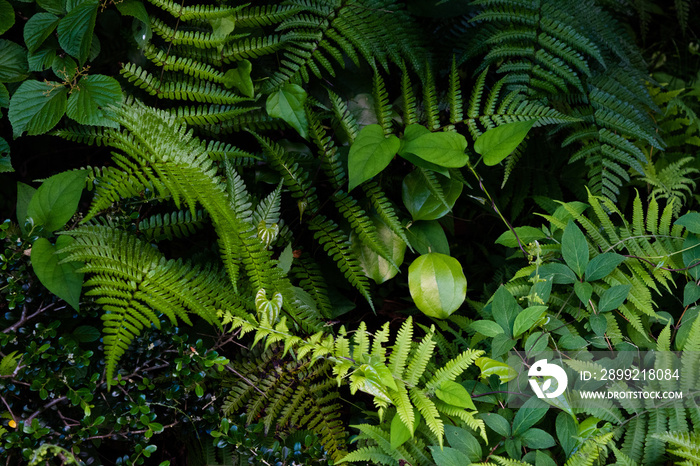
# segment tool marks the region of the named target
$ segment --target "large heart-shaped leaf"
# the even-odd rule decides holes
[[[400,143],[399,139],[393,134],[386,138],[380,125],[374,124],[363,127],[350,148],[348,156],[348,162],[349,182],[348,191],[353,190],[357,186],[375,176],[387,167],[399,149]]]
[[[79,170],[63,172],[48,178],[38,189],[32,197],[27,210],[27,216],[32,218],[35,225],[43,225],[46,234],[57,230],[64,226],[73,215],[77,209],[82,192],[85,186],[86,172]],[[25,219],[20,219],[21,223]]]
[[[431,132],[420,125],[409,125],[404,134],[403,143],[401,146],[400,154],[412,154],[428,162],[444,167],[461,167],[467,164],[468,158],[465,152],[467,146],[467,142],[463,135],[453,132]]]
[[[454,258],[440,253],[430,253],[419,256],[409,267],[409,291],[418,309],[428,316],[440,319],[445,319],[461,306],[466,296],[467,281],[462,270],[461,264]]]
[[[46,238],[39,238],[33,243],[31,251],[31,260],[33,269],[40,281],[47,289],[77,310],[79,306],[79,301],[83,278],[83,273],[76,272],[84,265],[78,262],[59,263],[62,257],[56,252],[69,245],[74,240],[67,236],[59,236],[54,247]]]
[[[474,150],[483,156],[483,160],[486,165],[491,166],[496,165],[513,152],[524,139],[531,128],[534,124],[535,120],[506,123],[495,128],[488,130],[477,138],[474,145]]]
[[[308,135],[308,121],[306,117],[304,106],[307,95],[304,89],[298,85],[294,84],[286,84],[278,91],[269,95],[267,99],[266,106],[267,113],[272,117],[280,118],[286,122],[296,130],[302,137],[306,139]]]
[[[235,87],[244,95],[251,98],[254,97],[254,88],[251,76],[252,66],[251,62],[247,60],[243,60],[238,63],[238,68],[230,69],[225,73],[224,80],[225,87]]]

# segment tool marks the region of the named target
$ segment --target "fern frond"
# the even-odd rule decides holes
[[[195,233],[197,229],[202,228],[207,216],[205,212],[201,210],[197,211],[194,217],[189,210],[186,211],[180,210],[163,215],[157,214],[141,221],[138,226],[138,230],[150,241],[158,241],[164,239],[182,238]]]

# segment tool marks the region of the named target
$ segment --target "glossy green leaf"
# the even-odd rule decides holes
[[[575,273],[567,266],[563,264],[553,263],[549,263],[539,267],[539,275],[542,277],[552,277],[553,284],[571,284],[577,281]]]
[[[426,254],[431,252],[435,252],[450,255],[450,250],[448,241],[444,230],[440,224],[436,221],[418,221],[413,223],[406,229],[406,234],[413,248],[420,254]]]
[[[501,383],[506,383],[518,376],[517,372],[507,364],[487,357],[476,358],[475,365],[481,369],[480,377],[485,380],[489,379],[493,375],[497,375],[499,378]]]
[[[577,225],[571,220],[570,220],[563,234],[561,248],[562,255],[567,265],[581,278],[589,262],[589,253],[588,244],[584,235]]]
[[[578,435],[576,421],[571,416],[564,412],[560,412],[557,416],[555,426],[557,437],[567,457],[570,456],[577,443],[576,439]]]
[[[525,342],[525,346],[524,347],[529,356],[535,355],[538,353],[543,351],[547,348],[549,340],[549,334],[538,331],[530,334]]]
[[[18,222],[22,233],[26,235],[28,232],[25,228],[25,221],[27,217],[27,213],[28,207],[32,198],[36,194],[37,189],[23,183],[19,182],[17,184],[17,196],[16,213]]]
[[[478,153],[483,156],[483,160],[486,165],[491,166],[498,164],[515,150],[518,146],[525,138],[536,120],[530,120],[508,123],[488,130],[477,138],[474,145],[474,150]]]
[[[441,384],[440,388],[436,389],[435,394],[438,398],[448,404],[462,408],[473,410],[477,410],[468,391],[460,384],[449,380]]]
[[[23,33],[25,43],[29,52],[35,52],[43,43],[53,32],[56,28],[59,22],[59,18],[53,14],[44,12],[40,12],[33,15],[27,22],[24,28]]]
[[[700,237],[694,234],[689,234],[686,238],[683,244],[683,251],[682,256],[684,264],[688,269],[688,273],[692,276],[695,281],[700,280]]]
[[[27,57],[27,50],[22,46],[7,40],[0,39],[0,82],[4,83],[21,81],[27,78],[29,71]]]
[[[455,448],[447,447],[441,448],[437,446],[429,446],[433,459],[437,465],[444,466],[463,466],[471,464],[470,459],[463,453]]]
[[[525,309],[516,316],[513,327],[513,337],[516,338],[528,330],[532,329],[535,324],[539,321],[547,309],[547,306],[543,306],[531,306]]]
[[[534,227],[526,226],[514,228],[515,232],[520,240],[521,245],[525,247],[532,242],[546,238],[546,235],[541,231],[543,230]],[[518,244],[515,235],[511,230],[507,230],[496,239],[495,243],[508,247],[518,247]]]
[[[683,306],[685,307],[700,300],[700,287],[694,282],[689,282],[684,286],[684,291]]]
[[[32,218],[35,225],[43,225],[46,234],[60,229],[67,223],[76,211],[84,187],[87,174],[81,170],[63,172],[55,175],[44,181],[32,198],[27,209],[27,216]]]
[[[599,301],[599,305],[598,312],[606,312],[614,310],[621,306],[627,298],[632,285],[617,285],[611,287],[603,292]]]
[[[0,173],[14,172],[11,162],[10,153],[10,146],[4,138],[0,137]]]
[[[52,129],[60,120],[65,113],[67,98],[67,89],[58,83],[27,80],[15,92],[10,101],[8,116],[13,128],[13,136],[18,137],[25,131],[30,135],[42,134]]]
[[[133,36],[138,45],[142,48],[152,37],[152,32],[150,24],[150,19],[146,10],[142,2],[137,0],[123,0],[114,4],[115,6],[122,16],[129,16],[133,17],[137,20],[132,27],[133,32]]]
[[[399,139],[393,135],[385,138],[381,125],[367,125],[361,130],[350,148],[348,156],[348,162],[349,182],[348,191],[352,191],[356,187],[362,183],[374,177],[387,167],[397,152],[400,144]]]
[[[39,238],[33,243],[31,251],[31,259],[33,270],[42,284],[51,292],[68,303],[71,307],[78,310],[80,294],[83,281],[83,274],[77,272],[84,264],[73,262],[59,264],[60,255],[55,252],[65,247],[74,240],[67,236],[59,236],[54,247],[46,238]]]
[[[517,316],[522,312],[522,308],[518,304],[516,300],[510,292],[504,286],[500,286],[494,295],[491,304],[491,311],[494,319],[504,330],[508,337],[513,337],[513,327]]]
[[[444,195],[444,199],[447,205],[440,201],[432,192],[425,179],[418,170],[414,170],[405,177],[402,184],[402,197],[404,204],[410,213],[414,221],[421,220],[435,220],[447,215],[459,197],[463,189],[463,184],[455,180],[452,180],[438,174],[435,175]]]
[[[483,453],[479,441],[466,429],[449,424],[445,424],[444,428],[445,432],[445,437],[451,447],[456,449],[463,453],[473,462],[480,461],[482,458]]]
[[[78,66],[74,59],[67,55],[62,56],[57,56],[52,60],[51,68],[54,74],[59,80],[64,81],[71,81],[77,72],[78,70]]]
[[[29,69],[31,71],[40,72],[49,69],[52,65],[56,58],[56,49],[54,46],[45,44],[36,51],[32,53],[28,53],[27,58]]]
[[[406,129],[399,153],[402,155],[407,153],[412,154],[428,162],[444,167],[448,167],[457,168],[466,165],[468,158],[465,152],[467,146],[467,142],[463,135],[453,132],[431,132],[420,125],[413,124]]]
[[[481,419],[484,420],[485,424],[495,432],[499,435],[506,437],[511,437],[511,423],[507,421],[504,417],[498,414],[494,413],[486,413],[481,415]]]
[[[67,53],[76,58],[81,65],[85,63],[89,56],[91,51],[93,39],[93,35],[99,3],[95,1],[88,0],[75,7],[64,17],[59,22],[57,31],[59,44]]]
[[[522,435],[533,426],[537,424],[545,415],[549,409],[549,405],[548,405],[536,397],[531,397],[518,409],[513,420],[512,430],[513,436],[520,436]]]
[[[283,305],[283,297],[281,293],[275,292],[270,299],[268,299],[265,290],[261,288],[257,292],[255,300],[255,305],[259,315],[264,317],[271,323],[276,322]]]
[[[374,216],[371,219],[375,227],[379,242],[389,254],[390,261],[380,255],[374,250],[362,242],[358,235],[352,234],[351,239],[353,251],[359,259],[362,268],[366,276],[372,279],[378,284],[384,283],[394,277],[399,271],[398,266],[400,267],[404,260],[404,256],[406,248],[406,243],[388,226],[378,217]]]
[[[679,218],[673,223],[676,225],[680,225],[686,228],[690,232],[696,234],[700,234],[700,213],[696,212],[690,212],[685,214]]]
[[[418,309],[428,316],[440,319],[445,319],[461,306],[466,296],[467,282],[460,263],[452,257],[438,253],[429,253],[419,257],[409,266],[409,291]]]
[[[15,21],[15,13],[10,3],[5,0],[0,0],[0,34],[3,34],[7,31],[14,25]]]
[[[225,86],[229,88],[234,87],[238,89],[243,95],[252,98],[254,97],[254,85],[251,77],[252,65],[250,61],[244,59],[240,61],[239,60],[237,68],[230,69],[225,73],[224,80]]]
[[[494,337],[500,334],[504,334],[504,329],[500,325],[493,321],[489,320],[476,320],[470,324],[469,328],[485,336],[490,337]]]
[[[78,83],[78,87],[70,96],[67,102],[66,115],[77,122],[86,125],[119,127],[117,123],[109,119],[105,113],[105,109],[111,105],[117,105],[121,102],[122,94],[119,83],[113,78],[103,75],[98,74],[82,77]]]
[[[552,436],[544,430],[536,428],[531,428],[523,433],[520,437],[522,442],[525,447],[533,449],[547,449],[555,446],[556,442]]]
[[[591,329],[597,336],[602,337],[607,329],[608,324],[607,320],[603,314],[592,314],[589,319],[589,322]]]
[[[576,295],[579,299],[584,305],[588,305],[590,299],[592,298],[593,288],[591,284],[587,282],[579,282],[577,281],[574,285],[574,290]]]
[[[588,281],[593,281],[601,279],[607,276],[625,260],[625,257],[619,254],[609,252],[598,255],[591,260],[586,267],[585,272],[585,279]]]
[[[57,15],[64,15],[66,12],[65,4],[65,0],[36,0],[37,5],[38,5],[45,10],[50,13]]]
[[[540,276],[539,280],[530,288],[529,294],[530,298],[528,298],[530,305],[538,304],[547,303],[550,297],[552,290],[553,281],[553,277],[549,276],[545,277]]]
[[[301,86],[294,84],[286,84],[279,90],[269,95],[266,104],[266,109],[269,116],[282,119],[298,132],[305,140],[308,136],[308,121],[306,117],[304,106],[307,96],[306,92]]]
[[[77,341],[82,342],[91,342],[99,340],[101,336],[100,331],[96,328],[92,326],[83,325],[78,327],[73,331],[72,335]]]
[[[506,353],[514,348],[517,342],[504,333],[495,336],[491,341],[491,353],[492,357],[497,358],[505,355]]]
[[[406,426],[403,422],[398,414],[393,417],[390,429],[390,433],[391,449],[397,449],[413,436],[413,433]]]

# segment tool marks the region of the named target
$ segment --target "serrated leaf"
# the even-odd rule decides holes
[[[478,153],[483,156],[484,163],[488,166],[492,166],[499,163],[514,151],[525,138],[527,134],[536,121],[534,120],[506,123],[495,128],[488,130],[477,138],[474,145],[474,150]]]
[[[65,113],[67,98],[67,89],[58,83],[46,82],[41,82],[33,80],[26,80],[17,90],[11,98],[8,114],[8,118],[12,124],[14,137],[20,137],[25,130],[30,135],[36,135],[44,133],[52,129],[60,120]]]
[[[598,255],[591,260],[586,267],[585,272],[585,279],[588,281],[593,281],[601,279],[607,276],[625,260],[625,257],[616,253],[609,252]]]
[[[237,68],[228,70],[225,74],[224,81],[225,86],[229,88],[235,87],[245,96],[252,98],[254,97],[254,85],[251,77],[252,65],[250,61],[244,59],[239,62]]]
[[[10,3],[5,0],[0,0],[0,34],[3,34],[7,31],[14,25],[15,21],[15,13]]]
[[[456,382],[447,380],[441,384],[440,388],[436,389],[435,394],[439,399],[450,405],[471,410],[477,410],[468,391],[460,384]]]
[[[690,232],[696,234],[700,234],[700,213],[696,212],[690,212],[685,214],[679,218],[674,222],[675,225],[679,225],[684,227]]]
[[[574,283],[574,289],[575,293],[579,299],[584,305],[588,305],[590,299],[592,298],[593,288],[591,284],[586,282],[578,282],[578,281]]]
[[[412,154],[426,161],[443,167],[454,168],[462,167],[467,164],[468,158],[465,152],[467,146],[467,142],[463,135],[453,132],[431,132],[420,125],[415,124],[407,126],[400,149],[399,154],[403,156],[405,154]]]
[[[428,316],[440,319],[445,319],[461,306],[466,296],[467,281],[459,261],[449,256],[438,253],[429,253],[418,257],[409,267],[409,289],[411,296],[419,310]]]
[[[598,312],[606,312],[614,310],[618,308],[623,304],[627,297],[631,288],[631,285],[617,285],[611,287],[603,292],[600,299]]]
[[[266,109],[269,116],[276,118],[280,118],[292,126],[305,140],[308,136],[308,121],[306,117],[304,106],[307,97],[307,93],[301,86],[294,84],[286,84],[279,90],[269,95],[266,104]]]
[[[0,108],[6,108],[9,106],[9,102],[10,98],[9,92],[4,84],[0,83]],[[0,116],[2,116],[2,112],[0,110]]]
[[[78,310],[80,294],[83,281],[83,274],[76,271],[84,265],[77,262],[59,264],[60,256],[55,252],[70,244],[74,240],[67,236],[59,236],[54,247],[46,238],[39,238],[32,244],[31,255],[32,267],[40,282],[51,292],[68,303],[74,309]]]
[[[58,15],[63,15],[66,13],[65,4],[65,0],[36,0],[37,5],[38,5],[45,10],[50,13]]]
[[[74,77],[78,70],[78,66],[74,59],[67,55],[63,56],[57,56],[52,60],[51,68],[54,74],[59,80],[64,81],[72,81],[73,77]]]
[[[49,178],[43,183],[32,197],[27,210],[27,216],[32,218],[35,225],[43,225],[45,234],[61,229],[76,212],[84,186],[87,173],[81,170],[60,173]]]
[[[76,58],[81,65],[84,64],[90,55],[93,39],[95,24],[99,2],[88,0],[73,8],[65,17],[60,20],[57,31],[59,44],[67,53]]]
[[[518,313],[515,319],[513,326],[513,337],[516,338],[526,331],[531,329],[541,318],[547,309],[547,306],[531,306]]]
[[[77,90],[74,90],[67,102],[66,115],[80,124],[98,126],[119,127],[117,123],[106,116],[105,109],[111,105],[116,105],[120,103],[122,98],[121,88],[118,82],[113,78],[103,75],[98,74],[86,76],[80,79]]]
[[[400,144],[399,140],[396,136],[392,135],[386,138],[380,125],[375,124],[366,126],[361,130],[350,148],[348,156],[348,162],[349,182],[348,191],[352,191],[356,187],[362,183],[374,177],[387,167],[397,152]]]
[[[27,57],[27,50],[22,46],[7,40],[0,39],[0,82],[4,83],[21,81],[27,78],[29,71]]]
[[[562,236],[561,252],[566,264],[581,278],[589,262],[589,255],[588,244],[583,233],[574,222],[570,220]]]
[[[44,12],[40,12],[34,14],[26,23],[23,31],[23,35],[25,43],[29,52],[35,52],[43,43],[53,32],[56,28],[60,20],[56,15]]]
[[[51,45],[45,44],[36,51],[32,53],[28,53],[27,58],[29,69],[31,71],[41,72],[51,67],[56,58],[56,48]]]

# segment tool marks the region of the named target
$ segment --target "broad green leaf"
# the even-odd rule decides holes
[[[59,44],[67,53],[76,58],[81,65],[84,64],[90,55],[93,39],[93,35],[99,3],[96,1],[86,1],[75,7],[63,18],[59,22],[57,31]]]
[[[486,165],[491,166],[498,164],[515,150],[524,139],[536,120],[529,120],[504,124],[487,131],[477,138],[474,145],[474,150],[478,153],[483,156],[483,160]]]
[[[413,433],[405,425],[398,414],[393,417],[390,429],[390,433],[391,449],[397,449],[413,436]]]
[[[549,405],[548,405],[536,397],[531,397],[518,409],[513,420],[512,430],[513,436],[520,436],[541,420],[545,415],[549,409]]]
[[[445,437],[451,447],[456,449],[463,453],[472,461],[480,461],[483,454],[479,441],[467,430],[463,428],[451,425],[446,423],[444,427],[445,431]]]
[[[436,464],[442,466],[465,466],[471,464],[470,459],[463,453],[455,448],[447,447],[440,448],[439,446],[429,446],[433,458]]]
[[[550,276],[544,277],[540,276],[539,280],[530,288],[528,301],[530,305],[547,303],[551,294],[553,282],[553,278]]]
[[[136,20],[132,28],[133,36],[139,47],[143,47],[152,37],[152,32],[150,24],[150,19],[146,10],[142,2],[137,0],[125,0],[115,3],[116,8],[122,16],[133,16]]]
[[[542,316],[547,310],[547,306],[532,306],[525,309],[516,316],[513,327],[513,337],[516,338],[526,331],[532,329],[535,324],[540,320]]]
[[[72,335],[77,341],[82,342],[91,342],[99,340],[101,335],[99,330],[92,326],[83,325],[78,327],[73,331]]]
[[[271,324],[276,322],[283,305],[283,297],[281,293],[275,292],[270,299],[267,298],[266,291],[262,288],[257,291],[255,301],[255,305],[259,315],[265,317]]]
[[[11,164],[10,151],[10,146],[4,138],[0,137],[0,173],[14,172],[14,169]]]
[[[452,180],[437,174],[435,176],[443,192],[446,205],[432,193],[425,179],[417,169],[407,175],[404,179],[402,185],[402,197],[404,204],[410,213],[414,221],[421,220],[436,220],[448,214],[463,190],[463,184],[455,180]]]
[[[525,350],[528,354],[528,357],[530,357],[545,350],[547,348],[549,340],[549,334],[537,331],[529,335],[525,343]]]
[[[56,56],[53,60],[51,66],[53,72],[56,77],[63,82],[72,80],[78,70],[78,66],[74,59],[67,55],[63,56]]]
[[[450,255],[449,244],[445,233],[441,225],[436,221],[418,221],[413,223],[406,229],[406,234],[413,248],[420,254],[426,254],[431,252],[435,252]]]
[[[243,59],[238,64],[237,68],[228,70],[225,74],[224,81],[225,86],[229,88],[235,87],[244,95],[251,98],[254,98],[254,85],[251,77],[252,65],[250,61]]]
[[[49,44],[45,44],[36,51],[32,53],[28,53],[27,57],[29,69],[31,71],[40,72],[49,69],[52,65],[56,58],[56,48]]]
[[[559,344],[563,349],[570,350],[580,349],[588,346],[588,342],[584,339],[582,337],[570,334],[568,334],[561,337],[559,341]]]
[[[491,312],[495,321],[503,328],[508,337],[513,337],[513,326],[518,314],[522,313],[522,309],[518,304],[516,300],[513,296],[504,286],[500,286],[494,295],[491,304]]]
[[[587,282],[580,282],[576,281],[574,285],[574,289],[575,293],[579,299],[584,305],[588,305],[590,299],[592,298],[593,288],[591,284]]]
[[[22,46],[7,40],[0,39],[0,82],[4,83],[22,81],[28,77],[28,71],[27,50]]]
[[[589,262],[589,253],[588,244],[584,235],[576,224],[570,220],[562,236],[561,252],[566,264],[581,278]]]
[[[687,310],[680,327],[676,335],[675,342],[676,350],[681,351],[685,348],[684,347],[694,323],[700,313],[700,307],[694,306]]]
[[[552,436],[544,430],[536,428],[531,428],[523,433],[520,437],[524,446],[533,449],[547,449],[553,447],[556,443]]]
[[[113,78],[103,75],[97,74],[83,77],[78,83],[77,89],[72,92],[67,102],[66,115],[80,124],[98,126],[107,126],[118,127],[117,123],[110,119],[105,114],[105,110],[107,106],[120,104],[122,97],[122,93],[119,83]]]
[[[60,255],[55,252],[65,247],[74,240],[67,236],[59,236],[54,247],[46,238],[39,238],[33,243],[31,251],[31,259],[33,270],[42,284],[51,292],[68,303],[71,307],[78,310],[80,294],[83,281],[83,274],[76,271],[84,265],[77,262],[59,264]]]
[[[435,394],[438,398],[448,404],[462,408],[473,410],[477,410],[472,401],[470,394],[462,385],[456,382],[447,380],[441,384],[440,388],[436,389]]]
[[[577,281],[575,273],[567,266],[563,264],[553,263],[549,263],[539,267],[539,275],[542,277],[546,277],[551,276],[554,284],[571,284]]]
[[[625,257],[615,253],[609,252],[598,255],[591,260],[586,267],[585,272],[585,279],[590,282],[604,278],[608,275],[625,260]]]
[[[543,230],[534,227],[526,226],[514,228],[515,232],[520,240],[521,245],[524,247],[537,240],[546,238],[546,235],[541,231]],[[508,247],[519,247],[515,236],[511,230],[507,230],[496,239],[495,243]]]
[[[535,466],[557,466],[557,463],[549,456],[541,450],[536,450],[534,455],[535,459]],[[532,454],[533,452],[528,453]]]
[[[510,338],[504,333],[495,336],[491,341],[492,357],[497,358],[502,356],[515,347],[516,342],[514,339]]]
[[[431,170],[444,176],[450,178],[451,176],[449,169],[429,162],[421,158],[410,153],[405,152],[403,153],[399,153],[399,155],[410,163],[418,167],[426,169]]]
[[[64,0],[36,0],[37,5],[38,5],[45,10],[50,13],[57,15],[63,15],[66,13],[65,2]]]
[[[15,21],[15,13],[10,3],[5,0],[0,0],[0,35],[5,33],[7,31],[14,25]]]
[[[577,438],[577,429],[576,422],[573,417],[564,412],[560,412],[557,416],[555,425],[558,439],[567,457],[570,456],[577,443],[576,436]]]
[[[378,284],[384,283],[394,277],[400,271],[396,266],[400,267],[404,260],[404,256],[406,247],[406,243],[397,235],[378,216],[372,216],[371,219],[375,227],[379,242],[390,255],[391,262],[383,257],[374,250],[362,242],[358,235],[354,234],[351,235],[351,240],[353,251],[359,258],[361,266],[365,275],[373,280]]]
[[[33,15],[27,22],[24,28],[23,33],[25,43],[29,52],[35,52],[43,43],[53,32],[56,28],[59,22],[59,18],[55,15],[50,13],[40,12]]]
[[[466,296],[467,282],[460,263],[452,257],[438,253],[429,253],[418,257],[409,267],[409,291],[418,309],[428,316],[440,319],[445,319],[462,305]]]
[[[694,282],[690,282],[685,285],[684,290],[683,306],[686,307],[700,299],[700,287]]]
[[[465,152],[467,146],[467,142],[463,135],[453,132],[431,132],[420,125],[414,125],[409,126],[405,131],[399,154],[412,154],[426,161],[443,167],[454,168],[462,167],[467,164],[468,158]]]
[[[504,437],[511,437],[511,423],[507,421],[504,417],[498,414],[492,413],[481,414],[481,419],[484,420],[485,424],[498,434]]]
[[[685,214],[676,220],[674,224],[683,226],[691,233],[700,234],[700,213],[696,212],[690,212]]]
[[[294,257],[293,256],[294,253],[291,241],[280,254],[278,261],[278,267],[283,271],[285,275],[288,274],[293,262]]]
[[[32,218],[35,225],[43,225],[46,234],[60,229],[67,223],[76,211],[84,187],[87,174],[81,170],[60,173],[49,178],[40,186],[30,201],[27,211],[27,216]]]
[[[266,104],[266,109],[269,116],[282,119],[295,129],[305,140],[308,136],[308,123],[305,112],[304,105],[307,96],[306,92],[301,86],[294,84],[285,84],[281,89],[276,92],[269,95]]]
[[[603,292],[599,301],[599,305],[598,312],[606,312],[614,310],[621,306],[627,298],[632,285],[617,285],[611,287]]]
[[[682,256],[684,264],[688,269],[688,272],[696,282],[700,279],[700,253],[700,238],[695,234],[689,234],[683,244],[683,251]]]
[[[358,135],[350,148],[348,156],[348,162],[349,182],[348,191],[352,191],[356,187],[362,183],[374,177],[387,167],[397,152],[400,144],[399,140],[396,136],[391,135],[386,139],[380,125],[368,125],[363,128]]]
[[[470,324],[469,328],[485,336],[490,337],[494,337],[500,334],[503,334],[504,332],[503,328],[495,322],[490,320],[476,320]]]
[[[17,196],[16,213],[18,222],[22,233],[26,235],[28,232],[25,228],[25,221],[27,217],[27,211],[31,200],[37,191],[37,189],[23,183],[19,182],[17,184]]]
[[[571,220],[575,218],[570,211],[570,210],[574,212],[578,215],[582,214],[590,205],[577,201],[567,203],[561,203],[562,205],[556,209],[552,217],[552,218],[557,220],[559,224],[560,223],[565,225]],[[553,232],[559,229],[553,222],[550,225],[550,230]]]
[[[597,336],[602,337],[607,329],[608,323],[606,317],[602,314],[592,314],[589,319],[589,322],[591,329]]]
[[[10,97],[9,92],[4,84],[0,83],[0,108],[7,108],[9,105]],[[2,116],[2,112],[0,110],[0,117]]]
[[[489,379],[492,375],[497,375],[499,378],[501,383],[506,383],[518,376],[517,372],[507,364],[487,357],[480,357],[475,360],[475,365],[481,369],[480,377],[485,380]]]
[[[369,363],[360,365],[360,370],[364,372],[365,376],[380,385],[395,391],[399,389],[398,388],[391,372],[381,360],[375,356],[370,356],[370,360]]]
[[[36,135],[44,133],[52,129],[65,113],[67,98],[66,99],[67,89],[58,83],[52,82],[41,82],[33,80],[26,80],[17,90],[11,98],[8,114],[9,119],[12,124],[14,137],[20,137],[25,130],[30,135]]]

